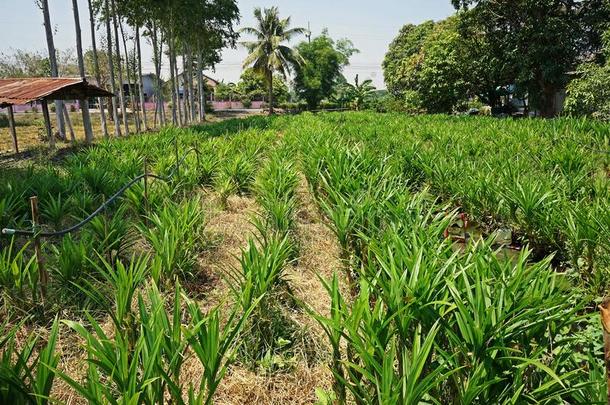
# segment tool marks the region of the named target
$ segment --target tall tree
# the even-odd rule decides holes
[[[309,108],[316,108],[323,99],[327,99],[332,96],[337,85],[346,81],[342,73],[344,67],[348,65],[349,59],[353,54],[359,52],[354,47],[351,41],[344,39],[336,41],[329,37],[326,29],[322,34],[312,40],[301,42],[297,47],[298,52],[303,58],[305,63],[301,64],[296,70],[294,82],[296,92],[303,99],[307,101]]]
[[[115,130],[115,137],[121,137],[121,129],[118,115],[117,100],[117,88],[115,79],[112,44],[111,22],[110,5],[109,7],[110,0],[105,0],[104,4],[105,10],[106,33],[107,35],[107,56],[111,91],[114,95],[111,99],[112,111]]]
[[[298,51],[284,44],[292,39],[295,35],[308,33],[305,28],[290,28],[291,18],[280,19],[278,7],[266,9],[255,8],[254,15],[257,23],[256,27],[244,27],[241,32],[255,36],[254,40],[243,43],[248,50],[249,54],[242,65],[246,68],[251,66],[256,71],[263,74],[267,82],[270,114],[274,114],[273,101],[273,74],[278,71],[285,79],[293,68],[304,62]]]
[[[130,61],[129,54],[127,46],[127,40],[122,22],[119,22],[122,40],[124,48],[125,58],[126,73],[128,85],[129,93],[129,97],[132,108],[133,113],[136,127],[136,133],[141,133],[139,115],[137,110],[133,85],[135,82],[132,78],[132,69],[135,65],[135,63],[130,65]]]
[[[78,4],[77,0],[72,0],[73,11],[75,23],[77,56],[78,60],[79,72],[82,80],[86,81],[86,75],[83,57],[81,33],[80,21],[79,17]],[[93,141],[93,132],[90,119],[88,99],[84,98],[79,100],[82,116],[86,143],[90,145]]]
[[[584,59],[595,57],[601,47],[601,35],[610,17],[610,4],[605,0],[451,0],[459,12],[462,25],[462,35],[467,36],[483,34],[490,44],[489,51],[494,53],[507,65],[511,67],[511,81],[528,94],[532,105],[538,109],[543,117],[553,116],[558,109],[555,104],[557,92],[564,87],[568,79],[566,73],[574,69],[577,64]]]
[[[118,28],[120,15],[119,17],[115,0],[111,0],[111,9],[112,21],[114,29],[114,40],[116,58],[119,87],[119,100],[121,108],[121,112],[126,136],[129,136],[129,129],[127,107],[125,98],[123,74],[123,70],[120,49]]]
[[[390,43],[388,51],[385,56],[383,63],[384,79],[389,92],[399,99],[403,98],[408,86],[405,80],[405,73],[413,57],[420,53],[426,39],[434,29],[435,25],[434,21],[427,21],[418,25],[408,24],[402,27],[397,37]]]
[[[52,27],[51,26],[49,10],[48,4],[48,0],[41,0],[39,5],[43,13],[44,24],[47,44],[49,55],[49,59],[51,74],[52,77],[58,77],[58,70],[56,56],[56,52],[54,44]],[[57,100],[55,101],[56,111],[56,115],[59,134],[60,138],[65,138],[65,125],[63,117],[63,105],[62,101]],[[49,142],[51,147],[55,148],[55,140],[52,133]]]
[[[142,119],[144,130],[147,131],[149,130],[147,118],[146,114],[146,110],[144,90],[143,84],[142,63],[141,43],[140,34],[140,29],[139,25],[136,25],[135,37],[136,47],[137,66],[138,82],[138,90],[140,101],[140,108],[142,112]]]
[[[88,4],[90,25],[92,45],[93,68],[95,76],[98,86],[102,86],[101,82],[100,65],[99,67],[97,44],[96,36],[95,11],[93,7],[92,0],[88,0]],[[99,106],[102,132],[105,138],[108,138],[108,132],[104,104],[104,100],[101,96],[98,100]]]

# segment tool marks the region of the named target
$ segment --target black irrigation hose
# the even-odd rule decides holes
[[[167,182],[169,182],[177,172],[180,166],[186,159],[189,153],[195,152],[197,156],[197,160],[199,165],[199,150],[193,147],[185,152],[181,160],[177,162],[176,166],[167,177],[160,176],[150,173],[146,173],[138,176],[125,185],[86,218],[80,222],[70,227],[63,230],[52,232],[37,232],[34,230],[25,230],[5,228],[1,230],[3,235],[37,236],[45,238],[60,237],[78,230],[90,222],[118,198],[127,190],[139,181],[145,178],[151,178]]]
[[[171,179],[176,173],[179,169],[181,165],[186,159],[191,152],[196,152],[197,164],[198,166],[200,163],[200,152],[196,147],[192,147],[185,152],[182,157],[176,164],[174,168],[167,177],[167,179]]]
[[[138,176],[125,185],[111,197],[86,218],[77,224],[60,231],[50,232],[36,232],[33,230],[28,230],[10,229],[6,228],[2,229],[2,234],[7,235],[20,235],[37,236],[46,238],[53,237],[59,237],[75,231],[79,229],[91,221],[105,209],[109,205],[115,201],[119,197],[129,188],[142,179],[147,177],[169,182],[169,177],[163,177],[152,174],[148,174],[143,174]]]

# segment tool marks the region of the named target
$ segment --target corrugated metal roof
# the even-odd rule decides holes
[[[73,99],[77,96],[88,97],[101,97],[112,96],[113,94],[103,89],[88,83],[80,78],[8,78],[6,79],[0,79],[0,106],[5,106],[13,104],[25,104],[34,100],[47,99]]]

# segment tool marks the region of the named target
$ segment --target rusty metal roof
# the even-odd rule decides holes
[[[44,99],[61,100],[65,100],[78,99],[92,97],[106,97],[113,96],[113,94],[101,88],[91,84],[80,78],[9,78],[5,79],[0,79],[0,107],[4,107],[15,104],[25,104],[32,101]]]

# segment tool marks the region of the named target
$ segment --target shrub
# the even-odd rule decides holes
[[[252,100],[248,97],[242,97],[241,99],[241,103],[242,103],[244,108],[250,108],[252,105]]]
[[[571,81],[567,88],[567,97],[565,103],[564,110],[565,114],[577,116],[582,115],[604,120],[610,120],[610,104],[609,100],[610,94],[609,88],[610,84],[610,65],[600,66],[591,63],[582,65],[579,69],[579,77]]]
[[[333,109],[338,108],[338,104],[334,102],[327,100],[322,100],[320,103],[320,109]]]

